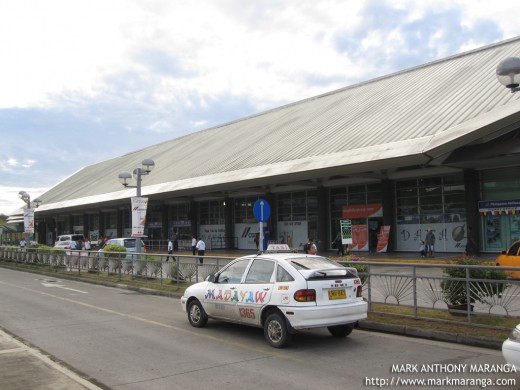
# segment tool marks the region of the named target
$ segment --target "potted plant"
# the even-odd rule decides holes
[[[441,281],[440,285],[444,299],[448,305],[448,309],[456,312],[463,311],[472,310],[475,302],[486,303],[486,298],[497,295],[500,296],[507,287],[507,283],[499,282],[503,280],[507,280],[507,274],[503,271],[490,268],[485,268],[475,267],[469,268],[469,284],[466,279],[467,268],[461,267],[450,267],[444,269],[443,274],[449,278]],[[491,266],[495,264],[481,262],[471,257],[463,257],[456,260],[454,264],[465,266]]]
[[[100,259],[104,258],[108,259],[109,272],[117,272],[119,265],[120,259],[126,257],[126,248],[123,246],[115,244],[109,244],[103,248],[103,253],[100,253]],[[125,255],[120,254],[125,252]]]

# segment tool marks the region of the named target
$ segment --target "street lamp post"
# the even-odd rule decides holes
[[[19,196],[26,204],[26,209],[29,210],[31,209],[31,204],[30,195],[25,191],[19,191]],[[37,209],[42,202],[42,200],[38,198],[37,198],[32,201],[36,204]],[[30,233],[25,233],[26,239],[26,245],[30,245]],[[27,228],[25,225],[25,216],[24,218],[24,232],[25,230],[26,232]]]
[[[520,58],[514,57],[510,57],[505,59],[499,63],[496,69],[496,74],[498,81],[506,87],[510,89],[512,93],[519,91],[520,79]]]
[[[154,161],[150,159],[146,159],[142,161],[142,167],[135,168],[133,171],[133,175],[136,180],[136,186],[130,185],[132,179],[132,175],[128,172],[121,172],[118,177],[122,185],[126,188],[136,188],[136,196],[141,197],[142,176],[149,175],[152,170],[155,166]],[[136,237],[136,253],[142,253],[142,246],[140,237]]]

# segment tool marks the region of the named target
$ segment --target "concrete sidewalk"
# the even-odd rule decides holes
[[[55,390],[59,389],[68,390],[93,390],[108,389],[108,387],[94,383],[84,378],[81,374],[77,373],[66,367],[65,363],[57,362],[41,351],[23,343],[7,333],[0,329],[0,381],[2,390],[24,390],[28,389],[49,390]]]

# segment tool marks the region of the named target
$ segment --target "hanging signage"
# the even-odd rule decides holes
[[[488,213],[493,214],[515,214],[520,211],[520,200],[502,200],[498,201],[479,201],[478,204],[479,212],[485,215]]]
[[[146,215],[148,200],[148,198],[140,197],[131,197],[132,217],[132,232],[131,237],[144,237],[144,230],[146,222]]]
[[[27,209],[25,210],[24,211],[24,233],[27,234],[33,234],[34,232],[34,209]]]
[[[356,219],[374,217],[383,217],[383,207],[381,203],[375,203],[377,204],[357,205],[342,206],[342,218],[349,219]]]

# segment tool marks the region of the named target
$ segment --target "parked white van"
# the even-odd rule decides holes
[[[58,246],[59,243],[65,241],[74,241],[76,242],[80,240],[83,240],[83,235],[79,234],[69,234],[67,235],[61,235],[57,237],[57,241],[55,242],[55,246]]]

